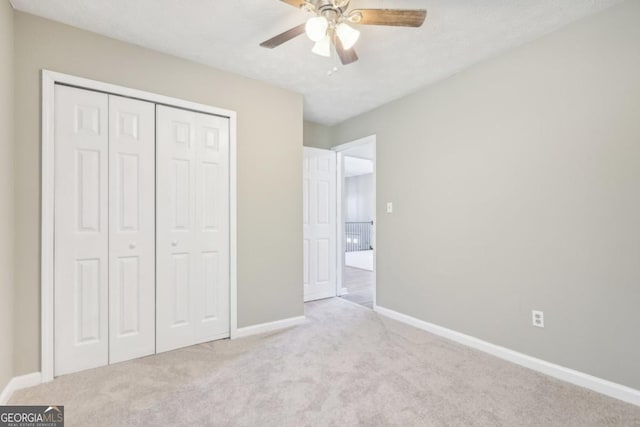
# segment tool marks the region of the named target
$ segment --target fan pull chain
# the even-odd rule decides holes
[[[327,75],[330,77],[334,75],[334,74],[338,72],[338,57],[337,52],[335,46],[333,46],[332,52],[332,56],[334,60],[334,64],[335,64],[329,71],[328,69]]]

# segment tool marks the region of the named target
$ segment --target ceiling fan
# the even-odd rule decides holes
[[[394,9],[358,9],[348,11],[350,0],[279,0],[285,3],[313,14],[306,22],[288,30],[260,44],[260,46],[272,49],[304,33],[315,43],[312,52],[319,55],[329,57],[331,50],[331,45],[335,46],[336,51],[343,65],[355,62],[358,58],[353,48],[361,33],[348,24],[367,25],[377,25],[411,27],[420,27],[424,22],[427,12],[423,9],[416,10]]]

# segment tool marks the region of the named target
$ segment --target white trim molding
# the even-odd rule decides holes
[[[54,376],[54,205],[54,116],[55,104],[54,100],[55,84],[62,84],[151,102],[229,118],[230,145],[229,150],[229,178],[230,194],[229,219],[230,237],[229,250],[230,296],[230,324],[229,337],[235,337],[237,328],[237,149],[237,113],[233,111],[125,87],[42,69],[42,83],[41,186],[41,353],[41,373],[38,374],[43,382],[52,381]]]
[[[377,290],[376,278],[377,270],[377,135],[373,134],[359,139],[332,147],[331,150],[336,151],[337,155],[337,166],[336,170],[337,178],[337,185],[336,187],[338,227],[336,243],[337,245],[337,269],[336,296],[342,296],[348,293],[347,288],[343,286],[345,259],[345,246],[344,237],[345,211],[344,207],[345,201],[344,195],[345,191],[343,184],[344,178],[344,152],[351,149],[359,147],[366,144],[371,144],[374,152],[373,161],[373,239],[372,243],[373,249],[373,261],[374,283],[372,294],[373,306],[376,306]]]
[[[384,316],[404,323],[472,348],[476,349],[508,361],[547,375],[561,380],[634,405],[640,406],[640,391],[623,385],[606,380],[514,351],[456,331],[421,320],[413,317],[378,305],[374,307],[375,311]]]
[[[305,316],[298,316],[275,321],[258,324],[246,327],[238,328],[235,335],[231,338],[240,338],[263,333],[270,332],[303,324],[307,321]]]
[[[34,373],[13,377],[8,383],[5,387],[0,394],[0,405],[6,405],[12,396],[15,391],[34,386],[38,385],[42,382],[41,373],[39,372],[34,372]]]

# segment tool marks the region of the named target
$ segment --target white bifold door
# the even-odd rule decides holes
[[[303,246],[304,262],[303,273],[305,302],[329,297],[336,296],[337,260],[336,248],[337,242],[336,157],[335,151],[304,147],[303,152]]]
[[[155,352],[155,219],[155,120],[153,104],[81,89],[57,85],[55,89],[55,296],[55,374],[59,375],[151,354]]]
[[[157,351],[160,352],[229,336],[229,169],[229,119],[165,106],[157,106],[157,132],[158,166],[157,200],[159,208],[157,214]]]
[[[105,365],[229,336],[229,119],[155,104],[150,102],[60,85],[55,86],[55,118],[54,321],[54,374],[59,375]]]
[[[155,110],[153,103],[109,95],[109,316],[109,364],[155,353]]]

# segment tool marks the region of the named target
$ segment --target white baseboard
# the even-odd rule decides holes
[[[640,391],[629,387],[606,380],[581,372],[555,364],[487,342],[477,338],[412,317],[378,305],[373,309],[380,314],[459,343],[490,354],[508,361],[573,384],[635,405],[640,406]]]
[[[238,328],[232,338],[234,339],[273,331],[281,329],[299,325],[307,321],[305,316],[300,316],[254,325],[246,327]]]
[[[35,372],[29,374],[13,377],[5,387],[0,395],[0,405],[6,405],[9,400],[15,391],[26,388],[38,385],[42,383],[42,377],[40,372]]]

